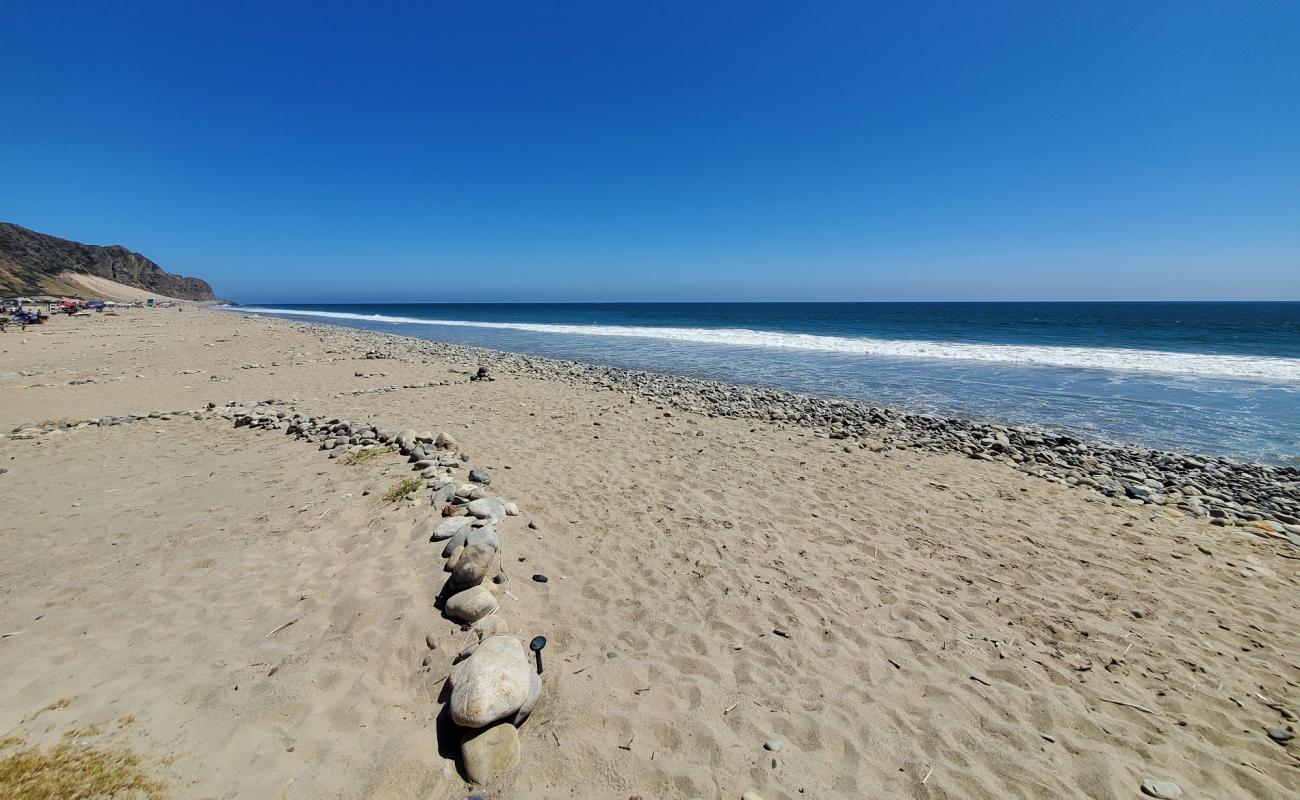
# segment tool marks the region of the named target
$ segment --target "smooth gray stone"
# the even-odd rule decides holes
[[[433,503],[435,507],[441,507],[448,503],[455,496],[456,486],[454,482],[448,482],[435,489],[433,496]]]
[[[471,529],[468,525],[453,533],[447,541],[443,549],[442,557],[449,558],[456,548],[465,546],[467,538]]]
[[[1141,784],[1141,791],[1148,796],[1165,800],[1178,800],[1183,794],[1182,789],[1175,782],[1150,779],[1144,779]]]
[[[470,514],[481,519],[487,519],[495,523],[504,520],[506,516],[504,503],[497,497],[487,497],[471,501],[466,509]]]
[[[481,544],[486,545],[499,552],[502,548],[503,544],[499,534],[493,527],[487,526],[480,527],[470,527],[465,543],[467,547]]]
[[[458,532],[472,524],[473,518],[461,516],[443,518],[433,529],[431,533],[431,541],[441,541],[452,537]]]

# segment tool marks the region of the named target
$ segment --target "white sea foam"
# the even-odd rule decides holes
[[[241,307],[234,311],[384,323],[497,329],[556,334],[643,338],[716,345],[789,349],[912,359],[932,359],[1019,365],[1032,365],[1300,383],[1300,358],[1185,353],[1138,349],[992,344],[846,337],[745,329],[502,322],[436,319],[293,309]]]

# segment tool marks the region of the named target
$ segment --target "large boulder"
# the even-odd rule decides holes
[[[497,635],[485,638],[468,659],[453,666],[451,676],[452,691],[449,706],[452,720],[459,725],[472,728],[480,728],[518,712],[531,695],[533,670],[522,641],[514,636]]]

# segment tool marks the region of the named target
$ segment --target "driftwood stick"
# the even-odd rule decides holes
[[[279,626],[268,633],[265,638],[269,638],[280,631],[294,624],[302,618],[296,618]]]
[[[1130,708],[1149,714],[1156,715],[1157,712],[1143,706],[1127,702],[1109,699],[1105,698],[1101,698],[1102,701],[1116,705]]]

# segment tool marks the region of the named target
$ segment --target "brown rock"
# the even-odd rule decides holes
[[[467,731],[461,743],[461,753],[467,777],[474,783],[482,785],[512,770],[519,763],[520,755],[517,729],[508,722],[484,729]]]

